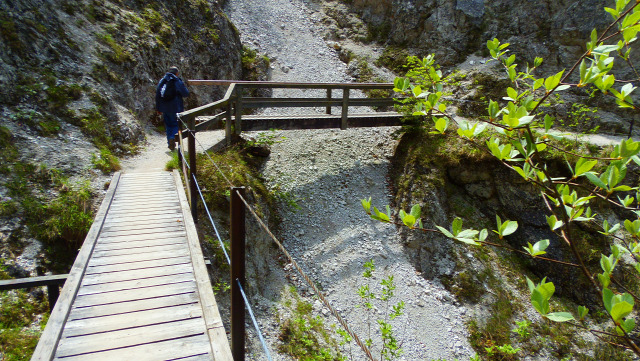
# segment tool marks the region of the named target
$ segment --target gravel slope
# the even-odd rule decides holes
[[[323,287],[332,303],[362,338],[367,338],[366,318],[361,308],[353,307],[358,303],[357,288],[364,283],[361,266],[372,258],[378,269],[376,283],[384,276],[393,275],[397,284],[396,294],[407,303],[406,314],[394,323],[405,352],[402,360],[467,359],[473,355],[464,325],[465,309],[455,305],[447,291],[440,286],[424,280],[405,256],[394,227],[370,221],[361,208],[360,199],[370,196],[379,207],[391,202],[386,177],[396,142],[391,135],[394,128],[298,131],[280,131],[287,139],[272,146],[272,152],[262,172],[271,186],[279,185],[283,191],[292,192],[301,208],[297,211],[285,206],[281,211],[285,220],[279,236],[295,258]],[[317,26],[319,17],[300,0],[275,0],[264,2],[249,0],[228,0],[225,11],[240,31],[243,42],[274,58],[272,79],[276,81],[333,82],[352,81],[336,53],[326,45]],[[260,321],[275,359],[288,359],[275,353],[277,342],[277,323],[272,312],[260,312]],[[319,303],[309,296],[318,313],[327,316],[327,324],[337,323]],[[311,296],[302,284],[298,283],[300,294]],[[255,350],[255,359],[263,359],[259,350]],[[363,359],[363,355],[354,352],[354,359]]]

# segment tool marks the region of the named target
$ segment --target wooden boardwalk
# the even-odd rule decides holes
[[[196,231],[178,173],[156,172],[150,173],[116,174],[58,300],[37,347],[32,360],[232,360],[229,344],[217,307],[202,255]]]

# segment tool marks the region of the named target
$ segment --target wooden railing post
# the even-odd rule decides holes
[[[196,184],[197,167],[196,162],[196,155],[195,132],[195,117],[190,117],[188,121],[189,133],[189,139],[188,146],[190,169],[189,187],[190,191],[191,211],[194,223],[198,223],[197,211],[198,197],[198,192]]]
[[[245,356],[244,352],[245,344],[245,310],[244,301],[238,283],[244,288],[245,284],[245,206],[240,197],[245,195],[245,187],[232,187],[231,192],[230,213],[231,217],[230,221],[231,269],[231,348],[234,361],[245,361]]]
[[[48,296],[49,308],[50,312],[52,312],[57,301],[59,297],[60,292],[59,287],[59,285],[55,284],[57,285],[47,285],[47,292]]]
[[[227,105],[226,115],[227,119],[225,123],[225,135],[227,146],[231,146],[232,127],[233,113],[232,115],[233,107],[233,102],[229,101]]]
[[[330,102],[331,101],[332,95],[332,90],[331,88],[327,88],[327,100],[328,98]],[[326,108],[326,114],[331,114],[331,105],[328,105]]]
[[[237,85],[236,88],[236,95],[235,118],[235,125],[234,134],[236,135],[240,135],[242,130],[241,119],[242,118],[243,106],[242,102],[243,98],[243,87]]]
[[[349,92],[349,88],[344,88],[343,91],[342,115],[341,120],[341,128],[342,130],[346,130],[348,126],[348,114]]]

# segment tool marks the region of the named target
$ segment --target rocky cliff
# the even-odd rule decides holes
[[[178,65],[185,79],[237,79],[242,76],[241,47],[238,32],[223,13],[218,2],[205,0],[149,1],[125,0],[13,0],[0,2],[0,38],[3,44],[0,48],[0,170],[2,174],[0,182],[0,257],[8,264],[22,252],[25,245],[31,243],[35,228],[46,228],[48,233],[44,239],[64,241],[68,235],[60,227],[73,225],[74,220],[66,220],[56,228],[48,216],[55,213],[49,202],[74,188],[69,197],[79,194],[76,185],[85,180],[93,181],[94,186],[83,189],[95,195],[95,189],[107,180],[96,167],[111,154],[122,156],[135,152],[139,143],[145,139],[145,130],[157,116],[154,110],[154,93],[157,82],[170,66]],[[218,92],[194,88],[186,104],[190,107],[221,96]],[[25,266],[10,266],[15,272],[14,276],[25,275]],[[88,197],[81,197],[80,207],[86,214]],[[26,273],[35,273],[31,267],[26,267]]]
[[[548,64],[566,66],[580,55],[586,39],[593,28],[602,28],[609,20],[609,16],[602,11],[605,5],[609,6],[606,0],[520,1],[500,0],[496,1],[474,0],[351,0],[342,2],[347,4],[351,11],[355,11],[378,40],[393,45],[414,48],[417,52],[437,54],[440,64],[453,65],[465,60],[468,55],[478,51],[483,51],[487,40],[497,37],[502,41],[514,44],[513,50],[532,59],[536,56],[543,56]],[[347,24],[348,16],[341,16],[343,25]],[[339,8],[334,2],[332,6]]]

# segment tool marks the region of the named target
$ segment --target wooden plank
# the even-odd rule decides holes
[[[107,249],[99,251],[95,248],[92,256],[92,260],[108,257],[120,256],[125,255],[129,255],[135,252],[135,254],[142,254],[154,252],[173,251],[178,251],[186,248],[186,243],[183,241],[174,243],[163,244],[152,246],[146,246],[134,248],[118,249]]]
[[[178,257],[167,258],[149,261],[145,261],[123,264],[114,265],[94,266],[89,265],[86,271],[86,275],[112,272],[120,272],[134,270],[143,270],[147,268],[160,267],[182,264],[191,262],[187,256],[180,256]]]
[[[121,229],[118,227],[113,228],[109,230],[106,230],[101,233],[101,239],[117,237],[124,236],[130,236],[154,234],[160,234],[180,231],[184,229],[181,222],[171,223],[173,224],[168,224],[162,227],[150,228],[149,227],[134,229]]]
[[[147,196],[141,197],[143,196],[127,197],[113,202],[114,206],[132,205],[136,205],[142,203],[145,205],[155,204],[159,204],[174,203],[175,200],[170,198],[157,198],[158,194],[156,192],[156,198],[147,197]],[[174,196],[171,193],[167,195]],[[175,186],[172,187],[175,189]],[[176,192],[171,192],[174,193]]]
[[[120,173],[116,172],[112,178],[109,188],[101,205],[97,213],[94,221],[87,235],[72,267],[64,287],[37,345],[31,360],[51,360],[55,354],[62,330],[70,311],[72,303],[76,295],[89,260],[108,210],[112,201],[118,185],[120,177]]]
[[[173,218],[157,219],[138,220],[129,222],[113,222],[107,221],[104,227],[104,231],[121,230],[132,230],[166,226],[166,225],[170,224],[180,224],[184,221],[180,218],[174,217]]]
[[[157,277],[174,275],[189,272],[193,272],[193,267],[190,263],[175,265],[147,269],[143,274],[137,270],[125,271],[114,273],[87,275],[84,277],[82,285],[84,287],[88,285],[96,285],[100,284],[121,282]]]
[[[107,216],[107,223],[111,224],[125,222],[123,223],[136,222],[140,222],[158,220],[178,219],[182,220],[182,214],[174,210],[166,210],[168,211],[156,214],[151,214],[127,216]]]
[[[228,341],[217,306],[200,246],[197,233],[193,219],[189,211],[189,206],[183,188],[179,186],[180,175],[175,169],[173,173],[176,181],[178,193],[184,216],[187,235],[196,282],[207,330],[215,360],[233,361],[233,359]]]
[[[70,337],[82,335],[86,335],[137,327],[184,320],[202,316],[202,309],[196,304],[173,306],[161,309],[145,310],[129,313],[125,315],[112,315],[95,318],[70,321],[66,324],[65,329],[64,337]]]
[[[113,223],[109,222],[105,224],[103,232],[107,237],[113,233],[110,232],[126,232],[124,235],[138,234],[138,232],[146,231],[152,229],[158,229],[162,231],[165,228],[173,228],[178,227],[183,224],[183,219],[168,219],[170,220],[156,221],[148,220],[128,223],[124,222]]]
[[[168,360],[167,355],[170,354],[173,360],[188,357],[193,357],[197,355],[205,355],[210,354],[210,347],[207,342],[202,340],[202,337],[194,336],[135,346],[124,349],[118,349],[87,354],[83,355],[68,357],[61,359],[55,359],[62,361],[105,361],[126,360],[147,361]],[[207,360],[212,360],[211,355]]]
[[[100,243],[118,243],[140,241],[148,241],[156,239],[164,239],[182,236],[186,234],[184,230],[179,231],[166,232],[155,234],[140,234],[124,236],[104,237],[100,237]]]
[[[185,282],[193,279],[193,272],[184,272],[184,273],[155,277],[139,279],[134,280],[100,284],[94,285],[83,285],[79,291],[78,296],[84,295],[97,294],[108,292],[120,291],[136,289],[140,289],[148,287],[170,284],[175,284]]]
[[[123,264],[126,268],[126,264],[134,262],[148,261],[189,255],[189,251],[187,247],[163,251],[150,252],[118,255],[114,255],[107,257],[92,258],[89,266],[94,267],[104,265],[110,265]]]
[[[158,342],[204,334],[205,330],[201,318],[196,318],[175,322],[141,327],[137,328],[114,331],[103,334],[99,337],[93,336],[81,336],[61,339],[56,356],[61,358],[71,356],[102,351],[110,350],[144,344]],[[122,357],[129,358],[127,350],[122,350]],[[169,356],[174,352],[169,352]]]
[[[143,300],[196,291],[196,283],[191,279],[190,281],[174,284],[164,284],[147,287],[143,289],[123,290],[96,294],[78,295],[74,303],[74,308],[90,307]]]
[[[143,250],[148,248],[164,246],[171,245],[184,245],[187,239],[184,236],[180,237],[171,237],[160,239],[155,239],[147,241],[141,241],[134,243],[106,244],[99,244],[96,246],[94,251],[98,257],[102,256],[102,252],[111,251],[115,253],[122,252],[135,252]]]
[[[73,309],[69,316],[69,320],[74,320],[108,316],[108,315],[127,314],[144,310],[159,309],[172,306],[183,305],[197,303],[199,299],[196,292],[187,292],[187,293],[167,295],[168,296],[120,303],[79,308]]]
[[[129,213],[136,212],[145,213],[154,212],[158,210],[161,210],[169,208],[177,207],[178,205],[173,201],[168,201],[161,204],[157,203],[146,205],[148,204],[140,204],[140,203],[128,205],[114,205],[112,212],[125,212]]]
[[[52,285],[64,285],[64,284],[68,277],[68,274],[62,274],[60,275],[42,276],[26,278],[11,279],[5,280],[0,280],[0,290],[8,290]],[[185,248],[188,249],[186,243],[185,244]]]

